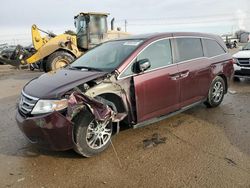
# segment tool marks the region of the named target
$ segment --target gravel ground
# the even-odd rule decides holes
[[[14,117],[16,101],[23,85],[34,77],[38,76],[41,72],[33,72],[26,70],[18,70],[9,69],[9,66],[0,66],[0,123],[0,187],[250,187],[250,107],[250,81],[244,80],[238,83],[231,83],[230,92],[226,95],[222,105],[214,109],[207,109],[204,105],[200,105],[186,112],[152,125],[137,129],[126,129],[112,139],[118,157],[111,146],[104,153],[92,158],[82,158],[73,151],[53,152],[39,149],[28,143],[17,127]],[[146,149],[144,139],[151,140],[153,135],[163,139],[163,143],[157,145],[149,144]]]

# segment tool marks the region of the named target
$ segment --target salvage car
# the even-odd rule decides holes
[[[4,45],[0,51],[0,57],[7,58],[5,59],[10,59],[11,55],[16,47],[17,46],[11,45],[6,45],[5,47]],[[0,59],[0,64],[6,64],[6,62],[4,60]]]
[[[103,151],[110,145],[112,135],[119,132],[120,126],[127,124],[132,127],[136,128],[150,124],[184,111],[198,104],[203,103],[209,107],[217,107],[222,101],[225,93],[227,93],[229,82],[233,74],[233,60],[221,38],[215,35],[196,33],[163,33],[132,36],[127,38],[105,42],[86,53],[66,68],[44,74],[32,80],[24,86],[17,109],[16,120],[18,125],[21,130],[31,142],[53,150],[65,150],[73,148],[77,152],[86,157],[91,157]]]
[[[233,56],[235,60],[234,69],[235,69],[234,80],[239,82],[240,78],[250,78],[250,42],[246,44],[240,51],[233,55]]]

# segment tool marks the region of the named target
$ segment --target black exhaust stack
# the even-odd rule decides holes
[[[115,18],[112,18],[111,23],[111,30],[114,30],[114,24]]]

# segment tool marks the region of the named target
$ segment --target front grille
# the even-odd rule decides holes
[[[19,109],[21,112],[22,113],[26,115],[31,113],[32,110],[39,99],[35,97],[30,96],[26,94],[22,91],[19,103]]]
[[[238,61],[239,65],[246,66],[250,66],[250,58],[238,58]]]

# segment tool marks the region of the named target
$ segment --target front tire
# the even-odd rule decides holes
[[[220,105],[223,100],[226,89],[225,84],[225,82],[223,78],[219,76],[216,76],[212,82],[210,87],[208,95],[207,100],[205,103],[207,107],[216,107]]]
[[[73,56],[69,53],[65,51],[57,51],[48,56],[48,58],[46,60],[45,68],[45,72],[53,71],[61,68],[69,64],[74,61],[75,57]]]
[[[75,145],[74,150],[81,155],[85,157],[90,157],[98,154],[104,151],[110,145],[112,133],[112,123],[111,121],[105,122],[99,122],[95,120],[93,115],[89,112],[89,111],[85,110],[78,114],[74,121],[74,135]]]

